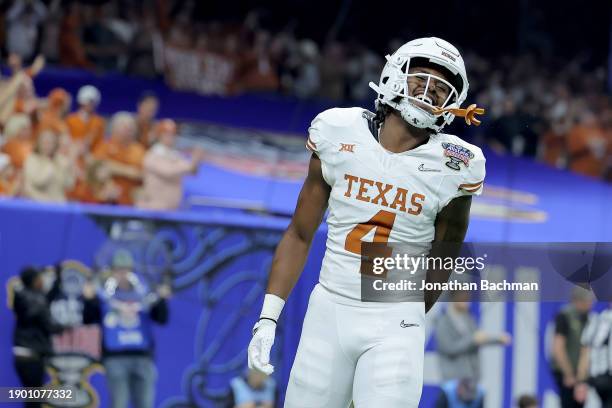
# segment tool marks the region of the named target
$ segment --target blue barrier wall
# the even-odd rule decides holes
[[[236,211],[211,209],[199,212],[162,213],[144,212],[128,208],[80,205],[55,206],[22,201],[2,200],[0,204],[0,238],[1,280],[6,282],[25,264],[51,264],[70,259],[80,261],[93,269],[105,266],[112,250],[118,246],[127,246],[137,257],[138,273],[152,286],[164,279],[170,279],[176,295],[170,301],[171,316],[169,324],[155,329],[157,345],[156,359],[159,370],[156,406],[179,407],[195,404],[208,407],[223,399],[229,379],[243,371],[246,361],[246,350],[252,326],[259,310],[273,250],[288,219],[244,214]],[[518,386],[515,373],[534,378],[533,388],[540,396],[553,395],[554,387],[548,371],[546,359],[546,327],[560,304],[548,303],[523,304],[510,302],[500,307],[486,303],[474,307],[484,328],[507,330],[518,336],[520,346],[497,350],[488,362],[489,372],[500,380],[487,391],[501,400],[499,406],[509,407]],[[317,279],[325,244],[325,225],[316,236],[306,268],[284,311],[274,352],[280,389],[284,391],[297,345],[310,292]],[[0,360],[11,362],[11,337],[13,318],[6,305],[6,292],[0,293],[0,318],[5,329],[0,337]],[[421,407],[430,407],[437,394],[437,381],[427,374]],[[89,379],[103,407],[108,401],[102,373],[96,372]],[[0,384],[5,386],[18,385],[10,364],[3,364],[0,370]],[[435,356],[435,343],[429,339],[427,354]],[[525,366],[525,357],[529,351],[532,364]],[[434,318],[441,308],[437,307],[427,319]],[[487,228],[485,223],[476,228]]]
[[[25,264],[49,265],[66,260],[77,260],[90,267],[106,265],[113,248],[125,245],[137,256],[140,276],[152,286],[163,276],[170,279],[176,295],[170,302],[170,323],[155,330],[159,373],[156,406],[179,406],[199,402],[203,406],[213,406],[211,402],[227,391],[228,380],[245,369],[246,349],[261,303],[272,252],[288,220],[244,215],[230,211],[212,210],[206,213],[156,214],[127,209],[72,205],[58,206],[3,200],[0,204],[0,258],[2,262],[1,276],[4,283]],[[316,280],[321,257],[312,257],[288,304],[283,317],[284,321],[301,322],[309,294]],[[301,326],[281,324],[276,359],[278,363],[277,377],[281,385],[286,383]],[[13,318],[6,304],[6,293],[2,290],[0,316],[5,328],[0,339],[0,360],[11,362],[11,337]],[[0,370],[0,385],[18,385],[10,364],[3,364]],[[102,374],[93,374],[91,381],[100,397],[101,406],[108,405]],[[320,255],[324,249],[324,233],[319,233],[314,243],[313,252]]]

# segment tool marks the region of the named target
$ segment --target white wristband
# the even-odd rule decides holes
[[[284,300],[278,296],[271,294],[266,294],[264,300],[260,318],[272,319],[277,322],[279,318],[283,308],[285,304],[285,300]]]

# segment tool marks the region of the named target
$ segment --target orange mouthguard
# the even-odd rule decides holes
[[[465,121],[468,125],[473,125],[477,126],[481,124],[481,120],[477,119],[474,115],[482,115],[486,112],[484,108],[479,108],[476,104],[472,104],[465,108],[434,108],[433,113],[434,115],[438,115],[443,113],[448,112],[460,117],[464,117]]]

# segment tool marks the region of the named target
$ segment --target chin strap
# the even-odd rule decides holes
[[[463,117],[468,125],[473,125],[477,126],[481,124],[481,121],[474,116],[477,115],[482,115],[486,112],[484,108],[479,108],[476,104],[472,104],[465,108],[434,108],[433,113],[434,115],[438,115],[443,113],[448,112],[456,116]]]

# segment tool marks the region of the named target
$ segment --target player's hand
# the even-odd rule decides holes
[[[270,363],[270,353],[275,337],[276,324],[274,321],[267,319],[262,319],[256,323],[253,329],[253,336],[248,347],[248,365],[250,369],[256,369],[268,375],[273,374],[274,368]]]

